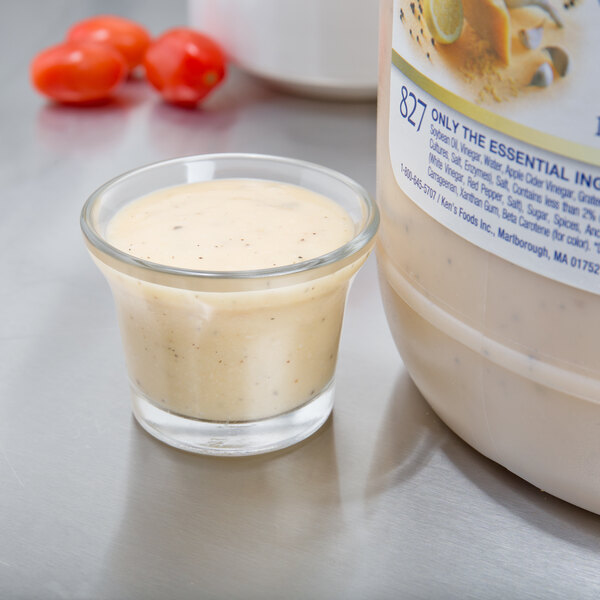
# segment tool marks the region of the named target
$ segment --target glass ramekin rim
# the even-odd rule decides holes
[[[254,279],[276,277],[307,271],[330,265],[359,253],[373,240],[378,230],[380,217],[377,204],[363,187],[350,177],[334,169],[305,160],[261,153],[229,152],[188,155],[153,162],[128,170],[110,179],[91,193],[86,200],[80,214],[80,227],[85,237],[92,246],[104,253],[117,260],[136,267],[170,275],[210,279]],[[259,269],[218,271],[214,270],[199,270],[170,266],[136,257],[117,248],[105,240],[92,225],[92,211],[99,198],[108,190],[126,179],[163,166],[194,161],[230,160],[243,159],[283,163],[313,170],[337,180],[349,188],[361,198],[366,209],[366,213],[363,226],[348,242],[325,254],[293,264]]]

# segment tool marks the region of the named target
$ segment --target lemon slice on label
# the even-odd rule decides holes
[[[424,15],[427,25],[432,36],[437,42],[444,44],[449,44],[455,42],[459,37],[461,33],[464,19],[463,12],[462,0],[424,0]]]

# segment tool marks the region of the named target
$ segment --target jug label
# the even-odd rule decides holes
[[[425,212],[466,240],[515,264],[561,282],[595,293],[600,293],[600,85],[597,74],[600,39],[597,28],[600,6],[596,2],[550,3],[542,10],[538,5],[512,10],[497,2],[484,23],[469,13],[470,0],[463,2],[465,18],[460,34],[450,43],[440,43],[444,23],[432,22],[432,4],[421,0],[395,0],[394,5],[393,44],[390,89],[390,154],[395,177],[400,188]]]

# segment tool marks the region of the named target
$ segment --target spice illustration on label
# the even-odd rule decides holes
[[[570,60],[568,46],[573,33],[561,13],[578,8],[577,0],[567,0],[558,8],[549,0],[407,0],[400,10],[400,18],[410,36],[432,64],[438,62],[460,74],[470,89],[471,101],[483,104],[490,102],[505,102],[522,94],[532,92],[531,88],[546,88],[568,74]]]

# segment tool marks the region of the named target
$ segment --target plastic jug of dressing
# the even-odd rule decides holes
[[[600,79],[597,74],[600,39],[597,29],[600,7],[597,2],[552,0],[534,5],[518,0],[385,0],[381,7],[380,69],[378,107],[378,197],[382,218],[377,252],[386,314],[397,345],[413,380],[439,416],[474,448],[545,491],[600,514],[600,104]]]

